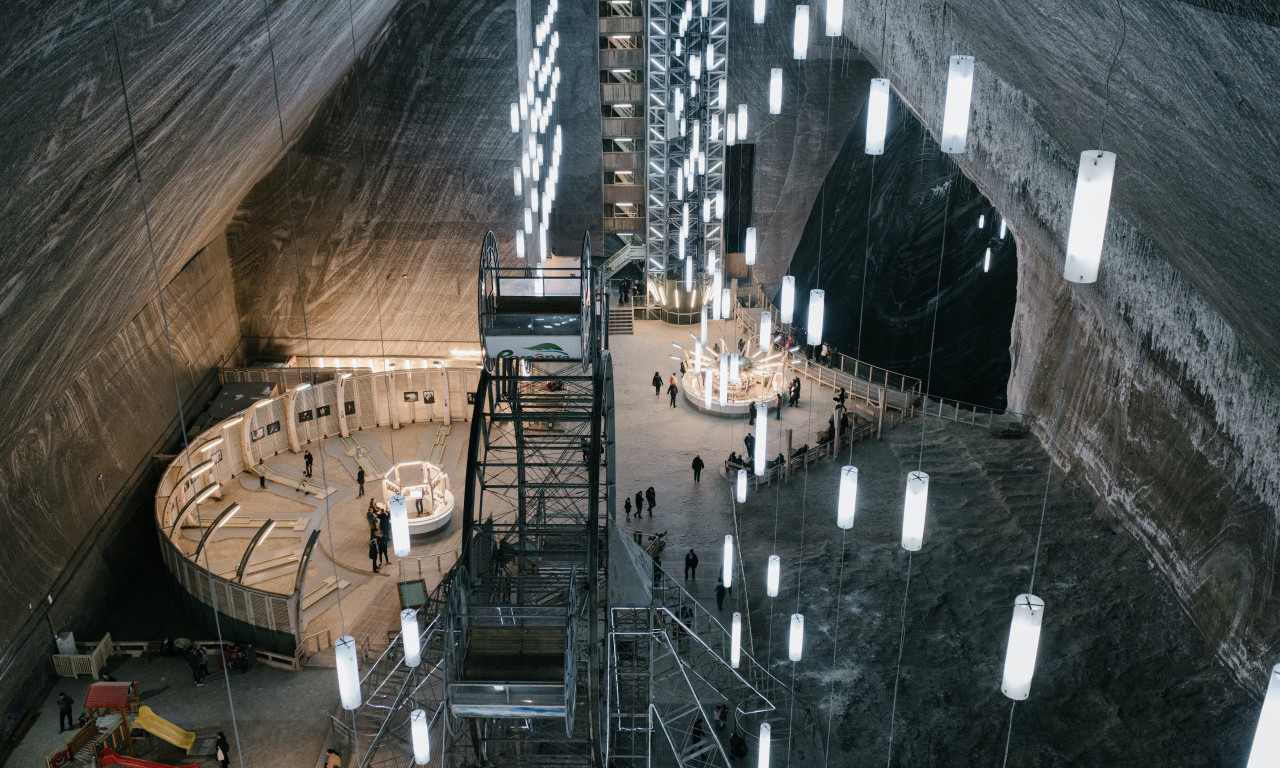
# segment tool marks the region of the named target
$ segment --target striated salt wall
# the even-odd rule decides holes
[[[1047,10],[1000,4],[857,1],[845,30],[891,79],[895,90],[933,132],[940,125],[947,55],[978,54],[969,150],[956,160],[1007,218],[1020,254],[1018,300],[1013,329],[1009,408],[1033,415],[1035,432],[1046,444],[1051,437],[1069,336],[1071,343],[1056,460],[1097,497],[1097,513],[1135,536],[1173,587],[1214,651],[1245,685],[1257,690],[1280,649],[1280,606],[1273,593],[1280,498],[1280,394],[1268,362],[1276,360],[1274,293],[1266,288],[1277,266],[1261,246],[1279,223],[1253,209],[1257,190],[1240,183],[1233,198],[1212,198],[1234,166],[1252,162],[1249,125],[1215,143],[1200,140],[1196,120],[1212,123],[1218,101],[1236,98],[1220,88],[1183,102],[1188,146],[1171,158],[1150,140],[1165,139],[1163,106],[1196,89],[1196,66],[1158,74],[1158,64],[1182,43],[1230,38],[1264,62],[1277,56],[1275,29],[1258,27],[1256,37],[1236,38],[1251,21],[1186,7],[1159,9],[1127,6],[1129,44],[1113,82],[1113,108],[1106,146],[1120,157],[1100,281],[1075,288],[1060,277],[1078,153],[1096,145],[1105,75],[1119,37],[1114,5],[1099,3]],[[1256,174],[1274,184],[1274,156],[1257,158]],[[1058,33],[1074,23],[1084,39],[1069,41]],[[1232,271],[1230,259],[1256,264],[1243,274]],[[1008,54],[1036,49],[1047,62]],[[1233,231],[1217,231],[1217,222],[1230,222]],[[1242,68],[1255,64],[1246,50]]]

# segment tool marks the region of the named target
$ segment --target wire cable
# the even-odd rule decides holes
[[[111,29],[111,37],[126,116],[135,178],[137,182],[153,279],[156,287],[157,302],[164,330],[167,358],[174,390],[183,449],[190,464],[191,458],[185,413],[173,350],[172,332],[169,325],[146,191],[124,69],[117,22],[112,0],[107,0]],[[215,631],[220,649],[226,647],[221,626],[217,592],[209,562],[209,548],[203,550],[205,563],[204,568],[209,584]],[[225,663],[222,667],[238,761],[244,767],[244,760],[228,669]],[[194,508],[198,527],[203,528],[203,519],[200,510],[200,504],[196,501]]]

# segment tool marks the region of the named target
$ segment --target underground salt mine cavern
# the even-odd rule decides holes
[[[1280,258],[1280,78],[1280,11],[1272,0],[268,0],[15,2],[4,7],[0,309],[0,501],[0,763],[13,766],[769,768],[831,766],[1280,766]]]

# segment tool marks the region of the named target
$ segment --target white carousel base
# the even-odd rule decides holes
[[[428,534],[444,528],[450,521],[455,505],[455,500],[451,491],[445,491],[443,501],[438,496],[433,512],[420,516],[416,515],[416,507],[411,500],[409,504],[409,516],[408,527],[411,535]]]
[[[698,411],[712,415],[721,416],[747,416],[750,409],[755,407],[757,400],[741,401],[729,400],[723,407],[719,403],[718,398],[713,396],[710,407],[707,407],[701,392],[695,393],[688,389],[684,389],[685,400]],[[776,398],[767,400],[769,410],[776,410]]]

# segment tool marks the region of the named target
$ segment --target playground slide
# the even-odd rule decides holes
[[[155,714],[149,706],[140,706],[138,714],[132,722],[132,726],[140,728],[180,748],[189,753],[196,739],[196,734],[182,729]],[[145,768],[150,764],[138,764]]]
[[[124,766],[128,768],[175,768],[167,765],[120,755],[109,748],[105,748],[99,759],[99,764],[103,766]],[[176,768],[199,768],[198,764],[185,764]]]

